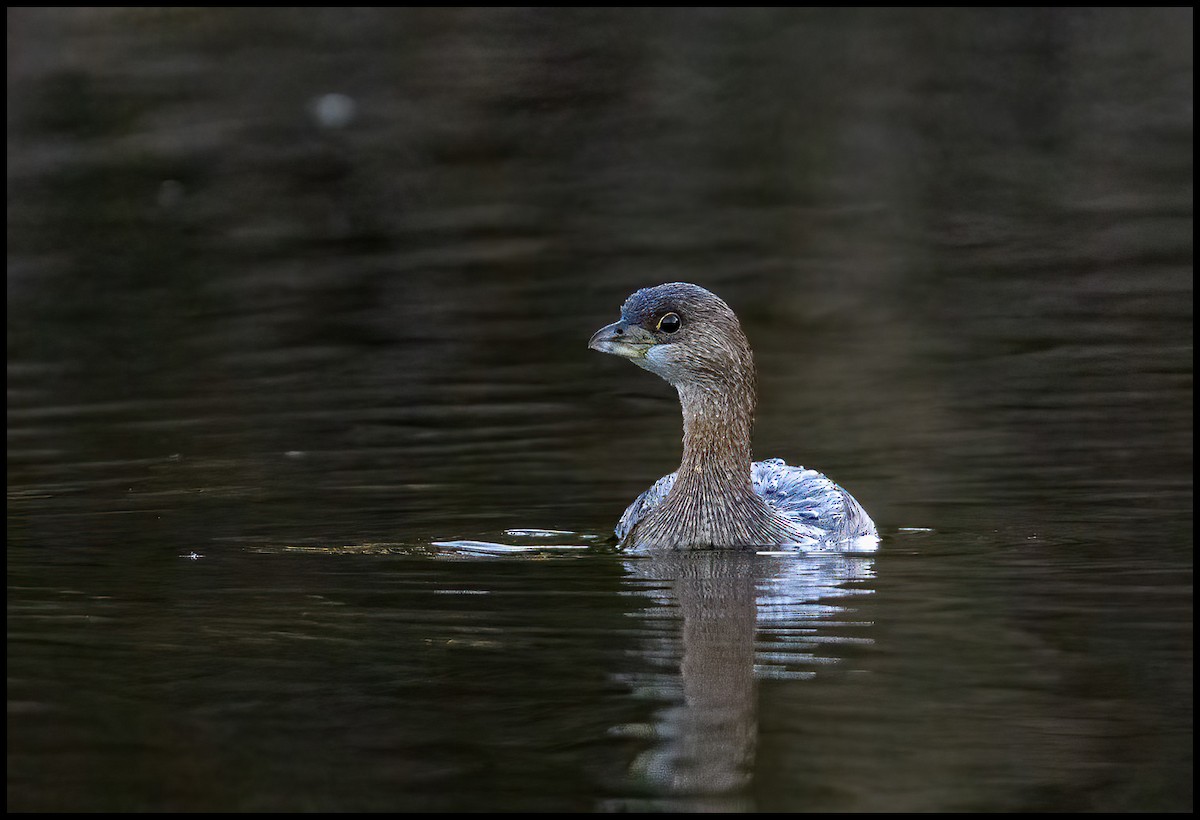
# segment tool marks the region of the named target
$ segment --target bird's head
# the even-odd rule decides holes
[[[732,381],[753,383],[753,361],[748,343],[735,314],[724,301],[706,289],[687,283],[669,283],[636,291],[623,303],[620,320],[598,330],[589,340],[589,348],[623,357],[661,377],[678,388],[690,386],[718,389]]]

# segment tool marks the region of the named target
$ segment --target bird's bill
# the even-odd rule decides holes
[[[588,348],[634,360],[645,358],[649,349],[656,344],[655,339],[641,327],[628,324],[624,319],[601,328],[590,338]]]

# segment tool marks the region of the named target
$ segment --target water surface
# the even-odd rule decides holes
[[[1190,810],[1192,805],[1192,11],[338,11],[20,10],[8,12],[8,808],[12,810],[573,810],[896,811]],[[620,554],[609,535],[625,504],[679,462],[679,413],[672,390],[649,374],[585,348],[634,288],[682,278],[717,291],[739,312],[760,366],[755,453],[823,470],[862,501],[885,537],[875,556],[700,555],[651,558]]]

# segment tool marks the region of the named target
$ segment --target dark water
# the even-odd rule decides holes
[[[8,11],[8,809],[13,810],[1190,810],[1192,805],[1193,20],[1192,11],[341,11]],[[678,463],[680,422],[673,391],[650,375],[584,348],[633,288],[684,278],[718,291],[739,313],[758,356],[761,399],[754,453],[822,469],[862,500],[885,536],[873,556],[621,556],[607,538],[626,502]]]

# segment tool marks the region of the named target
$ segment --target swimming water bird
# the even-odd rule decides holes
[[[626,509],[615,530],[622,546],[643,549],[747,549],[785,546],[806,549],[873,549],[879,538],[874,524],[856,499],[821,473],[773,459],[752,463],[750,441],[756,401],[755,370],[751,350],[735,314],[724,301],[706,289],[687,283],[670,283],[636,291],[623,303],[620,320],[598,330],[588,342],[591,349],[620,356],[662,377],[678,390],[683,416],[683,456],[679,470],[658,480]]]

